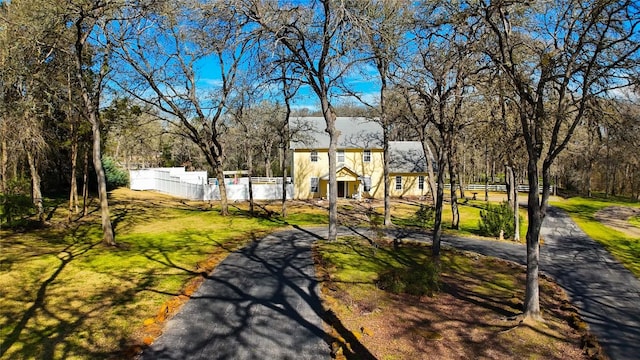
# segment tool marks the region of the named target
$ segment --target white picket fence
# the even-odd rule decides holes
[[[139,170],[130,170],[130,189],[135,190],[152,190],[178,197],[194,200],[220,200],[219,186],[216,180],[210,182],[205,171],[193,172],[188,172],[183,168],[154,168]],[[282,198],[282,180],[277,178],[266,182],[267,178],[261,178],[259,183],[253,184],[252,188],[254,200],[276,200]],[[228,199],[234,201],[244,201],[249,199],[249,178],[226,179],[225,182]],[[293,192],[293,184],[288,180],[287,189],[287,198],[291,200]]]
[[[495,192],[506,192],[506,185],[502,184],[490,184],[486,186],[488,191]],[[476,191],[480,192],[485,190],[485,184],[469,184],[465,186],[465,191]],[[529,191],[529,186],[526,184],[519,184],[518,187],[518,192],[523,192],[525,193]],[[451,186],[450,184],[445,183],[443,189],[450,190]],[[539,192],[542,193],[542,186],[539,186]],[[553,186],[551,188],[551,194],[554,191]]]

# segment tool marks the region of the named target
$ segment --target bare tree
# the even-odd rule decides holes
[[[118,45],[117,54],[132,71],[127,73],[128,77],[120,77],[119,84],[135,98],[158,109],[161,114],[166,114],[165,121],[181,123],[179,129],[184,129],[184,135],[194,142],[203,153],[218,180],[221,199],[221,213],[228,216],[228,205],[224,175],[224,151],[221,139],[223,121],[228,101],[234,92],[239,69],[251,40],[243,34],[241,19],[222,3],[198,4],[187,1],[177,1],[169,5],[149,8],[145,16],[119,24],[119,35],[113,39]],[[203,65],[220,74],[220,80],[198,78],[197,74]]]
[[[438,167],[435,203],[435,219],[432,250],[435,257],[439,256],[444,192],[444,172],[448,164],[448,169],[451,186],[450,198],[452,211],[452,228],[457,229],[459,225],[459,212],[457,206],[456,181],[458,174],[458,160],[457,149],[460,133],[474,118],[462,118],[462,107],[474,75],[479,71],[468,40],[463,34],[464,26],[452,27],[450,23],[441,24],[439,16],[429,16],[430,12],[426,11],[416,21],[414,37],[415,41],[410,45],[416,49],[410,62],[411,67],[403,70],[401,86],[408,92],[407,101],[413,121],[427,151],[431,150],[426,143],[426,138],[435,150]],[[425,151],[426,159],[433,158]],[[435,130],[435,134],[428,130],[430,126]],[[444,27],[450,28],[447,32],[441,31]]]
[[[91,36],[105,29],[110,12],[114,11],[113,4],[100,1],[72,1],[67,4],[67,10],[73,21],[75,33],[74,55],[75,61],[75,74],[81,95],[84,109],[84,115],[91,125],[93,144],[92,158],[97,179],[100,203],[103,237],[103,242],[111,247],[116,245],[110,217],[106,185],[106,180],[101,157],[101,123],[99,109],[99,104],[106,77],[109,71],[109,62],[111,54],[111,45],[107,43],[94,57],[90,55],[91,50],[96,50],[96,45],[90,43]],[[93,64],[99,64],[97,73],[88,70],[91,64],[86,63],[88,58],[92,58]]]
[[[609,94],[612,90],[627,87],[631,81],[630,70],[636,73],[640,44],[639,40],[640,10],[635,1],[586,1],[561,0],[523,5],[512,2],[496,2],[482,1],[474,4],[468,9],[482,25],[475,34],[485,42],[485,53],[507,78],[518,107],[518,114],[528,156],[527,168],[529,188],[528,200],[527,263],[527,276],[524,307],[524,318],[540,319],[539,286],[539,233],[548,206],[551,184],[551,168],[554,161],[567,146],[575,130],[582,122],[591,99]],[[543,190],[541,198],[538,190],[540,176]]]
[[[398,66],[399,52],[412,16],[410,12],[411,7],[409,1],[384,1],[380,0],[372,1],[366,0],[354,2],[353,6],[358,18],[352,20],[363,38],[362,45],[363,57],[365,61],[374,64],[377,71],[377,77],[380,83],[379,94],[376,104],[371,104],[357,93],[353,94],[377,115],[376,121],[382,126],[384,199],[384,226],[392,226],[390,199],[390,175],[389,165],[390,161],[389,144],[391,133],[392,119],[389,115],[388,92],[393,70]],[[370,74],[362,74],[367,78]]]
[[[336,152],[339,133],[335,126],[336,114],[332,104],[331,92],[336,89],[353,62],[348,59],[354,34],[348,31],[348,19],[351,15],[341,2],[330,0],[320,0],[302,4],[298,2],[284,3],[273,1],[246,1],[243,10],[249,19],[260,26],[260,36],[267,38],[285,52],[287,61],[294,67],[293,71],[300,76],[301,82],[309,86],[318,99],[330,140],[329,147],[329,226],[328,241],[337,239],[337,205]]]

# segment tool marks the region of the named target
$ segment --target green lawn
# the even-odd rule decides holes
[[[444,203],[442,218],[444,232],[451,235],[474,236],[480,236],[480,229],[479,225],[480,219],[480,212],[484,207],[486,203],[481,200],[459,200],[458,206],[460,217],[459,230],[453,230],[451,227],[452,215],[450,203]],[[420,204],[416,202],[405,201],[394,206],[392,210],[393,222],[399,226],[420,226],[419,222],[415,219],[415,214],[418,209]],[[524,241],[528,225],[526,209],[520,209],[521,220],[520,225],[520,235],[521,241]],[[499,204],[499,202],[490,202],[493,204]],[[431,225],[426,229],[432,229]]]
[[[625,206],[640,207],[637,202],[633,203],[617,200],[591,199],[579,197],[575,197],[552,202],[551,205],[558,207],[566,211],[585,233],[595,240],[599,242],[615,257],[640,279],[640,238],[631,238],[622,233],[604,225],[596,220],[594,216],[597,211],[610,206]],[[637,218],[631,220],[630,223],[637,223]]]
[[[108,248],[102,245],[97,210],[86,218],[67,225],[63,204],[53,215],[50,225],[43,228],[18,232],[4,229],[0,234],[0,359],[91,359],[120,358],[124,356],[120,351],[141,342],[145,334],[145,326],[152,325],[162,305],[184,292],[186,284],[200,277],[200,273],[208,271],[231,251],[268,232],[288,224],[307,225],[326,222],[327,216],[323,210],[301,205],[293,209],[287,223],[275,216],[249,217],[246,205],[230,207],[233,216],[221,217],[216,207],[211,208],[206,203],[184,202],[155,193],[118,190],[110,195],[118,248]]]

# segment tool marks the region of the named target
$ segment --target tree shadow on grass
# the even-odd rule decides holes
[[[533,332],[557,342],[571,342],[576,346],[576,337],[569,339],[560,335],[566,328],[558,328],[555,322],[536,326],[521,324],[516,316],[522,313],[522,300],[524,286],[523,269],[517,265],[491,259],[480,260],[491,262],[482,266],[476,263],[479,258],[462,258],[462,263],[449,264],[449,255],[442,259],[442,291],[433,301],[407,295],[383,295],[386,300],[382,301],[364,288],[355,292],[355,298],[341,292],[358,282],[351,281],[331,290],[335,297],[350,304],[350,312],[355,316],[360,312],[369,313],[382,306],[382,312],[391,311],[393,315],[385,321],[399,324],[382,331],[398,331],[401,339],[407,339],[417,352],[431,358],[439,353],[468,358],[486,357],[495,358],[496,354],[512,354],[515,345],[506,334],[504,338],[499,334],[515,331],[524,336]],[[415,255],[417,248],[403,245],[399,250],[383,246],[375,252],[362,241],[346,241],[344,254],[354,254],[374,264],[375,268],[396,267],[400,264],[408,269],[422,264],[423,258]],[[555,296],[555,292],[549,291],[541,300],[544,309],[562,322],[565,317],[564,300]],[[543,357],[561,359],[563,355],[555,353],[543,345],[535,347]],[[349,258],[348,265],[359,268],[363,266],[356,260]],[[328,251],[334,256],[341,249],[331,247]],[[327,286],[339,281],[332,280],[326,275]],[[450,308],[445,316],[438,315],[446,307]],[[366,323],[368,316],[363,317],[358,327]],[[444,333],[457,339],[443,339]],[[496,275],[505,272],[506,278]],[[320,264],[320,268],[327,268],[326,264]],[[513,272],[513,284],[509,275]],[[463,303],[468,306],[451,305]],[[480,334],[474,330],[480,328]],[[458,273],[454,278],[452,273]]]
[[[90,334],[85,342],[69,341],[69,336],[80,329],[84,328],[87,322],[115,304],[126,303],[134,295],[130,290],[123,291],[117,287],[108,286],[99,291],[94,291],[92,298],[103,300],[87,302],[76,288],[81,286],[83,279],[76,279],[77,284],[72,284],[69,290],[66,284],[70,265],[87,257],[90,252],[100,245],[101,241],[90,241],[88,234],[89,228],[85,226],[76,226],[69,235],[73,240],[55,253],[39,253],[38,256],[55,256],[58,263],[55,268],[47,267],[53,272],[39,284],[35,292],[25,291],[19,295],[9,292],[5,294],[8,306],[2,309],[3,315],[10,319],[11,328],[0,344],[0,358],[8,353],[13,357],[49,359],[80,355],[95,358],[105,358],[110,355],[102,352],[99,347],[91,346],[92,339]],[[23,259],[30,262],[34,257]],[[33,279],[25,278],[27,282]]]

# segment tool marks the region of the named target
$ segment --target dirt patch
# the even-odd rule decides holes
[[[630,218],[640,215],[640,208],[617,206],[612,206],[601,209],[594,214],[595,219],[607,226],[615,230],[619,231],[632,238],[640,238],[640,228],[629,223]]]
[[[332,282],[332,267],[316,259],[317,268],[323,279],[322,293],[323,301],[331,326],[333,358],[340,359],[519,359],[528,358],[577,360],[582,359],[605,359],[596,341],[588,333],[584,324],[560,287],[545,278],[541,279],[541,302],[545,323],[521,322],[519,315],[522,311],[524,272],[520,266],[504,261],[472,254],[471,258],[477,271],[470,273],[450,269],[442,273],[442,291],[432,296],[415,296],[404,294],[394,294],[381,290],[373,284]],[[510,278],[512,273],[518,284],[517,289],[506,290],[497,280]]]

